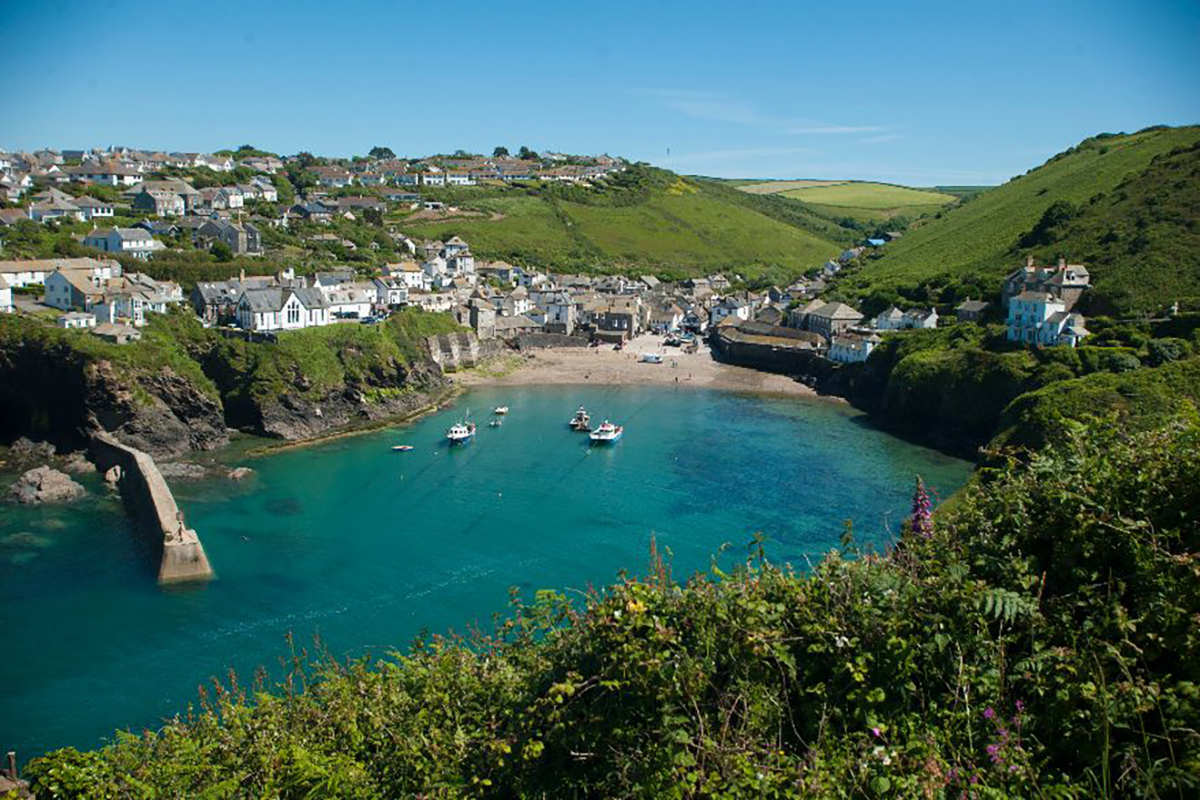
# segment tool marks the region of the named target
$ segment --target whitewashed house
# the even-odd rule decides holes
[[[866,361],[871,353],[881,340],[878,336],[871,334],[865,336],[846,332],[835,335],[831,340],[828,352],[828,358],[833,361],[841,363],[856,363]]]
[[[751,317],[752,309],[748,303],[732,297],[727,297],[712,307],[710,314],[710,324],[715,326],[731,318],[735,321],[746,321]]]
[[[1084,316],[1069,312],[1063,299],[1048,292],[1025,291],[1009,299],[1007,325],[1007,338],[1011,341],[1044,346],[1066,345],[1074,347],[1089,334]]]
[[[377,291],[372,284],[348,283],[331,287],[323,292],[326,298],[330,315],[334,318],[356,318],[360,319],[371,316],[372,308],[377,296]]]
[[[238,301],[236,314],[239,326],[246,330],[263,331],[287,331],[330,324],[329,306],[324,296],[318,289],[274,286],[246,289]]]
[[[12,290],[4,275],[0,273],[0,313],[12,313],[14,310]]]
[[[379,306],[392,307],[403,305],[408,302],[410,288],[399,277],[377,277],[373,282],[376,292],[376,301]]]
[[[59,316],[56,320],[57,327],[68,329],[83,329],[94,328],[97,323],[96,315],[86,312],[81,312],[73,311]]]
[[[83,196],[74,201],[75,205],[82,211],[85,220],[90,220],[100,218],[110,218],[114,216],[114,207],[112,203],[87,196]]]
[[[83,244],[107,252],[121,253],[143,259],[147,259],[153,254],[166,248],[164,244],[154,239],[148,231],[138,228],[96,228],[83,239]]]

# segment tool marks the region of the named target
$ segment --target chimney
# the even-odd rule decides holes
[[[1031,269],[1034,265],[1034,257],[1031,255],[1027,255],[1026,266]]]
[[[1061,256],[1058,259],[1058,266],[1059,270],[1065,269],[1066,265],[1066,261],[1065,257]]]

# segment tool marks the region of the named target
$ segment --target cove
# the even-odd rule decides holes
[[[583,590],[608,584],[623,570],[645,573],[651,533],[670,556],[677,579],[707,568],[724,543],[723,564],[742,559],[755,531],[766,533],[768,557],[801,567],[837,545],[849,518],[859,543],[881,545],[897,532],[908,510],[915,474],[945,498],[965,481],[971,465],[881,433],[848,407],[822,400],[648,387],[557,386],[476,388],[451,408],[408,425],[276,453],[247,462],[256,472],[245,484],[221,480],[174,485],[177,500],[202,538],[217,578],[204,587],[166,591],[156,586],[150,549],[132,534],[120,508],[92,479],[93,499],[68,507],[34,509],[0,506],[0,749],[17,749],[22,760],[61,746],[94,747],[120,727],[139,730],[187,708],[208,678],[235,669],[245,685],[260,665],[272,670],[286,653],[288,632],[303,646],[317,634],[334,655],[380,655],[405,647],[418,633],[491,626],[492,615],[506,611],[511,586],[529,600],[536,589]],[[579,405],[626,427],[624,439],[609,448],[592,448],[565,424]],[[442,433],[469,408],[480,429],[474,443],[452,449]],[[511,406],[502,428],[488,428],[492,407]],[[391,452],[400,443],[414,445],[412,453]]]

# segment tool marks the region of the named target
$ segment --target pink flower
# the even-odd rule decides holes
[[[995,712],[991,707],[987,707],[984,713],[984,717],[989,720],[993,719],[995,716]]]
[[[872,727],[871,730],[872,734],[877,738],[881,738],[881,732],[880,728],[876,727]]]
[[[911,525],[913,532],[925,538],[930,538],[933,531],[931,515],[932,508],[930,500],[922,479],[918,475],[913,499]]]

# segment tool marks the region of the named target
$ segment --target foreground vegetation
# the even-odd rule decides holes
[[[433,637],[382,660],[342,664],[296,652],[281,683],[247,687],[233,674],[207,688],[198,705],[160,731],[120,735],[112,746],[84,754],[68,748],[33,761],[26,772],[40,797],[392,797],[407,796],[784,797],[1002,797],[1193,796],[1200,787],[1200,640],[1195,621],[1200,609],[1200,431],[1194,422],[1180,421],[1130,436],[1114,425],[1070,426],[1042,453],[1009,456],[983,473],[931,519],[921,491],[901,540],[886,553],[857,553],[848,529],[845,546],[803,576],[765,562],[756,545],[748,562],[728,574],[716,568],[677,585],[657,558],[646,579],[624,579],[576,607],[554,592],[541,592],[487,636]]]

